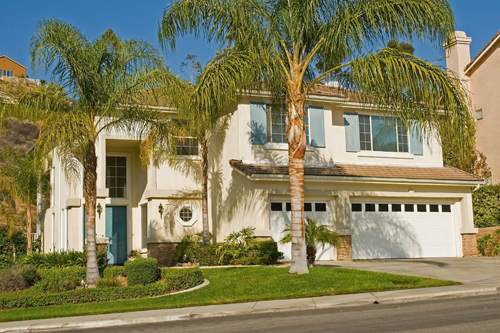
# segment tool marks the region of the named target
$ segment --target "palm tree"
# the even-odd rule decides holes
[[[339,234],[329,229],[329,227],[325,225],[318,225],[317,221],[306,217],[305,228],[306,250],[309,267],[313,265],[316,257],[318,243],[324,247],[326,245],[340,246],[341,243]],[[292,231],[291,226],[287,226],[282,232],[286,234],[280,241],[281,245],[292,241]]]
[[[27,254],[31,254],[32,250],[31,228],[32,226],[32,205],[36,200],[37,190],[46,188],[42,170],[39,160],[35,158],[35,154],[33,150],[27,154],[23,154],[10,148],[0,150],[0,161],[1,165],[0,172],[0,189],[5,192],[16,201],[20,201],[26,205],[26,222],[27,244]]]
[[[170,90],[166,92],[170,103],[177,111],[177,121],[169,128],[157,128],[150,131],[151,136],[145,140],[144,145],[153,149],[151,153],[156,166],[163,160],[169,160],[176,156],[176,141],[168,138],[175,130],[178,136],[187,136],[196,138],[200,146],[199,152],[201,176],[203,245],[209,245],[211,238],[209,228],[208,199],[209,162],[208,157],[208,142],[211,131],[217,126],[219,120],[224,114],[230,104],[235,102],[237,97],[245,88],[250,86],[251,81],[244,71],[242,72],[237,64],[230,61],[227,55],[223,63],[217,56],[210,60],[204,68],[194,60],[197,56],[189,55],[186,59],[193,61],[191,79],[178,84],[176,91]],[[242,58],[239,54],[232,57]],[[160,133],[166,130],[170,133]],[[148,153],[144,157],[149,158]]]
[[[124,131],[136,133],[139,137],[147,132],[147,124],[161,124],[161,114],[134,102],[139,98],[150,98],[158,85],[168,82],[167,78],[177,79],[166,71],[162,55],[148,43],[134,40],[124,41],[120,39],[109,29],[101,38],[90,43],[78,29],[62,21],[52,19],[39,22],[36,33],[31,40],[31,58],[33,67],[43,66],[47,70],[51,68],[54,78],[62,84],[62,88],[52,84],[26,94],[18,99],[17,107],[12,113],[18,117],[34,118],[43,120],[36,149],[45,155],[55,152],[61,161],[68,179],[72,181],[78,179],[83,168],[83,194],[85,202],[87,238],[87,285],[95,285],[99,277],[96,253],[96,233],[95,229],[97,164],[96,143],[101,133],[113,131]]]
[[[340,82],[342,87],[348,91],[357,91],[364,102],[397,115],[408,128],[417,120],[428,126],[436,123],[439,113],[452,114],[457,124],[467,117],[467,100],[457,79],[450,77],[445,70],[424,61],[410,54],[394,49],[382,48],[375,52],[365,52],[372,47],[384,45],[392,38],[430,40],[439,45],[450,36],[454,29],[454,18],[447,0],[402,1],[398,0],[314,0],[310,1],[296,0],[177,0],[169,5],[164,11],[159,34],[164,46],[174,49],[178,38],[188,33],[204,37],[220,45],[218,56],[223,63],[226,55],[234,55],[236,51],[245,56],[238,59],[231,57],[231,61],[238,63],[242,71],[251,69],[250,74],[260,86],[270,90],[276,101],[285,105],[286,115],[286,135],[288,143],[292,230],[292,262],[290,273],[302,274],[307,272],[303,206],[304,160],[306,145],[304,104],[308,95],[315,86],[323,82],[334,80]]]

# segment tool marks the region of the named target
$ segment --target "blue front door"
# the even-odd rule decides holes
[[[109,264],[123,264],[127,259],[127,206],[106,206],[106,224],[105,235],[109,240],[107,256],[109,260]]]

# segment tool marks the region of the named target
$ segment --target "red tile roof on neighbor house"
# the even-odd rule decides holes
[[[500,35],[500,29],[493,37],[482,49],[470,62],[464,69],[465,72],[467,72],[473,65],[483,54],[489,47]]]
[[[444,167],[417,167],[395,166],[371,165],[336,164],[331,167],[304,167],[305,176],[350,177],[382,178],[395,179],[432,180],[464,181],[482,183],[481,179],[473,175],[455,168],[446,166]],[[254,175],[288,175],[288,166],[284,165],[272,165],[244,163],[240,160],[230,160],[230,165],[250,177]]]

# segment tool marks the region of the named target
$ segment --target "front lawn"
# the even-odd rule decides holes
[[[337,268],[315,267],[310,269],[310,274],[302,275],[288,275],[288,268],[263,267],[231,267],[229,268],[219,268],[203,269],[203,275],[211,282],[208,286],[192,292],[156,298],[151,298],[70,305],[8,310],[0,311],[0,322],[72,316],[99,314],[195,306],[293,298],[358,293],[404,289],[442,286],[458,284],[454,282],[437,280],[433,279],[354,270]]]

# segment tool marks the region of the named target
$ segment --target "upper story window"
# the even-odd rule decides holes
[[[14,72],[13,71],[5,70],[0,69],[0,75],[5,76],[13,77],[14,76]]]
[[[195,155],[195,156],[199,155],[199,143],[197,139],[195,138],[179,138],[177,142],[177,155],[180,156],[191,156]]]
[[[395,122],[393,118],[386,117],[359,115],[359,122],[360,150],[375,151],[398,152],[408,152],[408,132],[402,125],[399,119]]]
[[[283,108],[272,109],[270,104],[250,102],[251,132],[251,144],[281,143],[287,143],[286,134],[286,114]],[[316,147],[325,147],[324,111],[321,107],[310,106],[306,108],[306,116],[305,120],[306,126],[306,138],[307,144]]]
[[[417,155],[423,155],[423,139],[421,126],[416,125],[409,129],[404,128],[400,120],[389,117],[371,116],[352,113],[345,113],[344,118],[346,137],[346,150],[355,152],[362,151],[399,152],[406,153],[410,152]]]
[[[126,157],[120,156],[106,156],[106,186],[109,190],[109,197],[116,198],[126,198],[127,194],[127,164]]]

